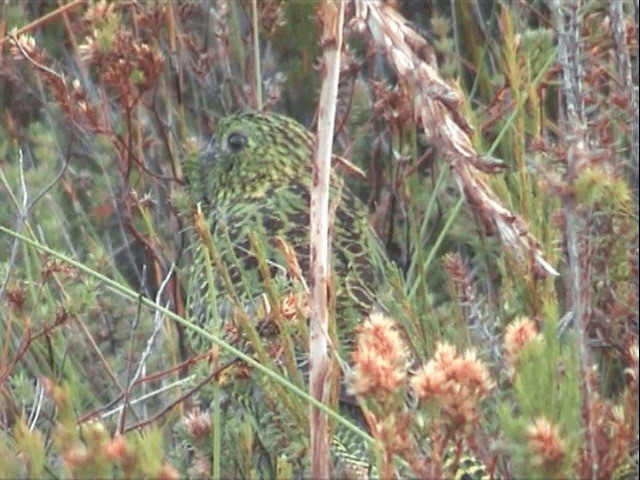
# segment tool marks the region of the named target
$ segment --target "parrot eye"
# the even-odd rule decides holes
[[[228,148],[231,152],[236,153],[240,152],[247,144],[247,138],[242,133],[232,132],[227,138],[227,144]]]

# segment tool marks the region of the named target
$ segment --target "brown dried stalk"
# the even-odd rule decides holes
[[[390,65],[395,70],[400,81],[405,83],[415,95],[414,116],[424,129],[429,140],[440,152],[451,168],[455,179],[461,191],[489,232],[497,232],[504,244],[521,260],[529,262],[534,276],[544,279],[548,274],[558,275],[557,271],[545,260],[540,244],[529,231],[527,224],[523,219],[503,206],[498,198],[490,189],[483,178],[483,173],[495,173],[503,168],[503,164],[495,159],[482,156],[474,149],[471,139],[472,129],[461,113],[460,108],[462,101],[458,93],[439,76],[435,59],[427,42],[409,26],[405,19],[391,7],[378,1],[366,0],[354,0],[356,13],[352,21],[356,30],[367,30],[375,43],[385,54]]]

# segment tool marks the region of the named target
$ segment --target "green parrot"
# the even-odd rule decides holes
[[[304,388],[305,364],[308,341],[306,330],[306,275],[309,265],[309,214],[314,136],[294,119],[275,114],[246,112],[227,117],[219,122],[215,134],[199,158],[191,158],[184,167],[190,197],[206,218],[211,240],[210,251],[203,240],[194,240],[187,301],[189,319],[221,336],[249,353],[264,347],[271,358],[293,377],[299,369],[298,381]],[[346,360],[358,324],[374,309],[390,265],[380,241],[370,225],[367,208],[334,172],[330,183],[332,291],[335,316],[335,344],[338,357]],[[295,433],[265,433],[286,422],[288,431],[298,422],[301,429],[307,428],[306,405],[281,407],[273,387],[254,378],[245,381],[237,376],[249,375],[245,369],[228,382],[234,384],[224,401],[242,406],[233,411],[232,420],[251,418],[249,422],[258,441],[251,443],[280,449]],[[271,458],[252,467],[266,476],[276,472],[278,458]],[[291,306],[294,318],[289,326],[271,318],[283,310],[282,298],[285,306]],[[229,473],[242,475],[251,473],[230,456]],[[245,333],[247,319],[256,329],[262,341],[260,346]],[[193,351],[203,351],[206,347],[204,340],[192,334],[190,341]],[[299,457],[307,445],[288,446],[289,458]],[[282,416],[295,416],[296,409],[305,414],[285,422]],[[287,330],[286,341],[277,332]],[[218,256],[219,271],[211,257]],[[354,451],[343,443],[339,449]],[[290,340],[289,361],[285,349]],[[301,466],[296,472],[303,474],[306,466]],[[236,426],[238,431],[246,432],[247,428]],[[207,257],[213,265],[207,270]],[[253,388],[259,382],[262,388]]]
[[[244,306],[254,305],[264,291],[265,272],[259,269],[256,254],[249,241],[250,234],[259,242],[272,279],[286,291],[291,273],[290,262],[294,259],[301,273],[298,278],[304,286],[309,264],[309,214],[312,160],[314,136],[294,120],[280,115],[249,112],[233,115],[222,120],[200,159],[184,169],[191,197],[199,204],[208,221],[213,240],[229,273],[234,289]],[[337,329],[340,344],[348,343],[356,325],[371,312],[385,282],[385,272],[391,267],[379,240],[369,224],[367,207],[343,183],[338,175],[332,175],[330,188],[333,217],[331,236],[331,253]],[[190,316],[203,324],[210,316],[211,303],[205,300],[209,286],[206,281],[201,247],[191,272],[189,291]],[[229,311],[228,301],[217,307],[219,312]]]

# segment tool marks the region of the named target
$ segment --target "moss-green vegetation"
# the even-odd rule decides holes
[[[292,476],[307,467],[307,402],[292,387],[303,383],[291,344],[305,334],[288,325],[269,335],[251,322],[266,308],[259,303],[246,312],[229,311],[224,336],[238,335],[263,364],[288,378],[282,384],[242,362],[222,364],[224,345],[205,352],[194,348],[186,326],[157,310],[148,299],[184,317],[193,249],[186,248],[206,230],[184,190],[184,171],[191,171],[220,120],[233,112],[255,108],[259,83],[265,108],[295,117],[312,131],[321,79],[319,25],[312,1],[257,0],[260,52],[254,51],[250,0],[210,2],[9,2],[0,6],[0,435],[0,478],[163,478],[223,476],[221,455],[233,455],[235,474],[244,477]],[[336,437],[335,450],[359,455],[371,433],[380,447],[337,467],[341,475],[404,473],[445,477],[472,456],[484,464],[485,475],[578,478],[632,474],[637,457],[638,343],[637,41],[637,21],[626,3],[617,15],[616,2],[581,1],[578,12],[580,129],[567,121],[568,98],[553,2],[452,2],[419,2],[391,1],[430,44],[419,58],[439,60],[436,74],[458,90],[463,101],[446,107],[473,127],[472,146],[481,154],[499,158],[507,169],[478,177],[508,211],[524,221],[542,254],[559,276],[540,275],[526,256],[518,258],[482,215],[482,205],[464,202],[454,165],[413,114],[417,96],[410,79],[399,77],[379,40],[348,18],[333,152],[355,164],[336,168],[369,211],[370,222],[398,271],[390,272],[383,302],[399,328],[384,326],[393,348],[377,350],[374,340],[359,347],[351,366],[361,375],[352,385],[367,412],[357,423],[362,436],[335,422],[355,437],[354,446]],[[252,377],[262,385],[263,402],[248,402],[238,416],[228,410],[231,382]],[[279,285],[265,285],[268,305],[278,304]],[[400,343],[410,346],[411,370],[401,364]],[[207,190],[205,177],[191,179],[192,189]],[[385,370],[388,374],[378,383],[365,375]],[[365,369],[365,360],[376,357],[379,370]],[[220,277],[214,258],[208,278]],[[74,266],[50,251],[75,259]]]

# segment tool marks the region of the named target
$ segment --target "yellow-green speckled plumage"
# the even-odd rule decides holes
[[[264,308],[260,307],[264,292],[264,279],[259,270],[254,249],[249,240],[250,234],[260,242],[273,284],[278,287],[278,294],[283,295],[290,289],[303,290],[299,281],[292,281],[285,255],[275,242],[279,237],[293,249],[301,272],[306,275],[309,263],[309,212],[313,147],[314,140],[311,133],[294,120],[280,115],[249,112],[230,116],[220,121],[215,134],[200,157],[184,164],[190,195],[206,217],[214,245],[231,280],[234,292],[244,309],[257,325],[263,320]],[[374,306],[377,295],[385,283],[384,278],[388,263],[379,241],[370,226],[366,207],[343,183],[337,175],[332,175],[330,193],[333,212],[331,251],[338,346],[346,360],[347,346],[355,334],[355,328]],[[279,452],[296,465],[296,475],[305,475],[307,462],[296,458],[308,447],[307,440],[294,439],[295,421],[287,407],[279,404],[279,396],[263,383],[259,389],[252,387],[256,379],[241,380],[234,378],[231,386],[222,392],[228,428],[227,442],[237,444],[237,428],[252,429],[255,454],[253,467],[260,476],[269,477],[276,473],[278,461],[271,452]],[[203,242],[194,238],[188,298],[189,319],[225,336],[234,305],[217,272],[213,267],[214,285],[208,284]],[[223,460],[224,474],[241,477],[248,472],[237,449],[231,449]],[[304,342],[298,341],[295,346],[298,358],[306,357]],[[205,349],[202,339],[192,337],[192,350]],[[215,290],[216,311],[212,311],[211,289]],[[252,350],[244,338],[242,348]],[[307,433],[298,428],[297,435],[303,437]]]
[[[220,122],[215,135],[198,163],[185,168],[193,200],[199,203],[209,222],[213,238],[230,273],[238,295],[248,302],[263,293],[262,283],[248,238],[250,233],[262,241],[272,277],[279,278],[287,275],[287,265],[284,254],[276,244],[276,239],[282,238],[295,252],[301,271],[306,274],[309,262],[309,213],[313,136],[297,122],[284,116],[249,112],[230,116]],[[336,205],[332,231],[332,260],[336,300],[336,317],[340,336],[351,334],[355,325],[372,307],[387,268],[386,261],[378,240],[369,225],[366,206],[345,187],[337,176],[332,176],[332,201]],[[207,287],[201,258],[196,258],[189,288],[192,316],[201,320],[211,315],[204,291]]]

